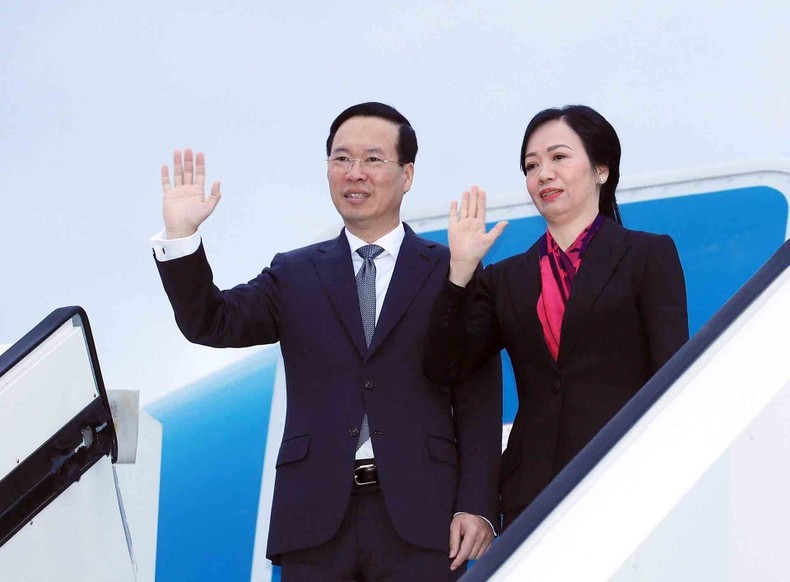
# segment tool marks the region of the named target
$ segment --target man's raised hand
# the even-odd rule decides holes
[[[167,239],[183,238],[194,234],[199,226],[214,210],[220,199],[220,182],[213,182],[209,197],[205,197],[205,160],[203,154],[198,152],[193,164],[193,151],[187,147],[183,155],[179,149],[173,153],[173,175],[175,186],[171,185],[167,164],[161,167],[161,177],[163,189],[163,215]]]
[[[485,227],[486,195],[485,191],[473,185],[469,191],[464,192],[461,200],[460,209],[457,202],[453,201],[451,205],[448,230],[448,241],[451,254],[449,280],[455,284],[463,287],[470,281],[477,266],[507,225],[507,221],[498,222],[487,234]]]

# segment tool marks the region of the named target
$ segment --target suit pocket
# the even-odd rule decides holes
[[[306,457],[309,449],[309,443],[310,439],[309,435],[303,435],[282,442],[276,463],[276,468],[301,460]]]
[[[458,455],[456,446],[454,442],[442,437],[429,436],[427,439],[428,447],[431,457],[435,460],[454,466],[458,466]]]

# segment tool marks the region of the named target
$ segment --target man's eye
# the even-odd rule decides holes
[[[347,156],[337,156],[332,159],[333,162],[345,162],[349,161],[349,157]]]
[[[365,159],[366,164],[373,164],[375,165],[380,164],[384,161],[382,159],[374,156],[370,156]]]

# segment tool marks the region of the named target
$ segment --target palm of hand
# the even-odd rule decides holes
[[[210,196],[206,199],[205,192],[205,159],[202,153],[198,153],[193,165],[193,154],[190,149],[186,149],[182,160],[181,151],[174,152],[174,164],[173,168],[175,187],[171,186],[167,165],[163,166],[161,172],[163,191],[163,217],[168,238],[180,238],[192,235],[202,223],[214,210],[220,198],[219,182],[213,182]]]
[[[213,207],[206,203],[204,186],[195,184],[177,186],[165,192],[163,199],[163,215],[165,223],[169,230],[177,231],[196,230],[199,226],[213,211]]]
[[[448,241],[453,260],[477,264],[481,261],[495,240],[486,231],[486,225],[484,219],[477,217],[466,217],[450,222],[448,230]]]
[[[498,237],[507,225],[506,221],[499,222],[490,231],[486,233],[486,192],[474,185],[469,191],[464,192],[459,206],[455,201],[451,205],[450,217],[448,229],[448,241],[451,253],[451,260],[456,263],[464,263],[474,268],[483,258]]]

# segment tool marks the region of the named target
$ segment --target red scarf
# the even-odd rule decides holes
[[[541,278],[541,292],[537,304],[537,312],[548,349],[556,362],[558,358],[560,346],[562,324],[566,306],[572,287],[574,278],[580,267],[583,255],[593,237],[603,223],[604,217],[599,214],[591,224],[583,231],[566,251],[562,251],[547,229],[546,233],[539,250],[539,262]]]

